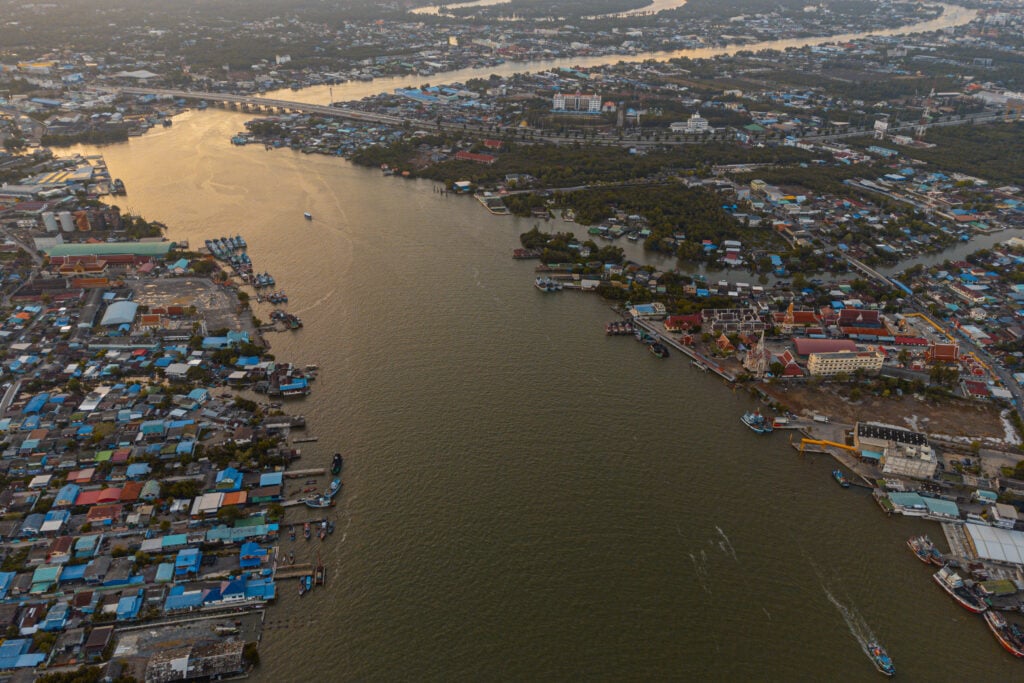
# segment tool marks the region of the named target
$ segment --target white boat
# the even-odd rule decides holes
[[[312,219],[312,214],[309,212],[305,212],[304,214],[304,218],[311,221]]]

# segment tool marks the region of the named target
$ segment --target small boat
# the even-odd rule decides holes
[[[333,534],[335,529],[335,524],[333,520],[332,520],[328,522],[328,532],[329,534]]]
[[[669,357],[669,352],[667,347],[659,342],[655,342],[649,345],[649,349],[653,355],[659,358],[664,359]]]
[[[966,585],[961,577],[950,567],[943,567],[933,577],[936,583],[964,608],[973,613],[980,614],[985,612],[988,606]]]
[[[1024,657],[1024,631],[1016,624],[1009,623],[1002,615],[990,610],[984,613],[984,617],[988,626],[1004,649],[1017,657]]]
[[[307,221],[311,221],[312,219],[313,218],[311,213],[310,212],[306,212],[304,213],[304,217]]]
[[[835,480],[841,487],[846,488],[850,488],[850,483],[843,472],[839,468],[832,471],[832,475]]]
[[[331,472],[335,475],[340,474],[343,464],[343,459],[341,453],[335,453],[333,457]]]
[[[305,540],[310,540],[311,536],[311,528],[309,522],[305,522],[303,530]]]
[[[325,569],[318,552],[317,560],[317,564],[315,568],[314,585],[322,586],[325,585]]]
[[[877,670],[887,676],[893,676],[895,672],[894,664],[882,646],[876,642],[869,642],[866,647],[869,655]]]
[[[289,540],[294,541],[296,540],[296,534],[294,525],[291,525],[289,531]]]
[[[298,591],[300,597],[304,596],[308,589],[306,588],[305,577],[299,577],[299,587]]]
[[[754,432],[761,434],[771,433],[773,430],[771,423],[758,411],[745,413],[741,418],[741,421]]]

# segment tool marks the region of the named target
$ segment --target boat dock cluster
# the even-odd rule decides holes
[[[255,290],[257,303],[268,303],[276,305],[287,304],[290,297],[282,290],[276,290],[269,293],[263,291],[277,287],[277,280],[268,272],[254,273],[252,261],[246,250],[248,246],[242,235],[234,237],[223,237],[205,242],[207,250],[217,260],[229,265],[242,284],[250,286]],[[278,323],[286,330],[298,330],[304,326],[300,317],[280,309],[275,309],[269,314],[275,329]]]

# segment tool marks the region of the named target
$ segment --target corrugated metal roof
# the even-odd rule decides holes
[[[977,558],[1019,564],[1024,564],[1024,533],[985,525],[968,523],[964,527],[978,556]]]

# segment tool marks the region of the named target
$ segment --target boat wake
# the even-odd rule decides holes
[[[702,588],[708,595],[713,595],[709,587],[708,582],[710,575],[707,566],[707,556],[704,550],[700,550],[700,560],[692,553],[688,553],[693,564],[697,577],[698,581]]]
[[[337,292],[336,288],[327,292],[323,295],[306,306],[294,312],[297,314],[302,314],[321,305],[331,298]]]
[[[845,606],[823,585],[823,589],[828,599],[837,609],[851,634],[859,644],[865,655],[871,659],[871,654],[867,644],[878,641],[876,637],[865,620],[854,608]]]
[[[739,562],[734,548],[730,540],[722,529],[718,526],[715,526],[716,530],[723,540],[724,541],[719,543],[719,547],[725,552],[731,555],[733,559]]]

